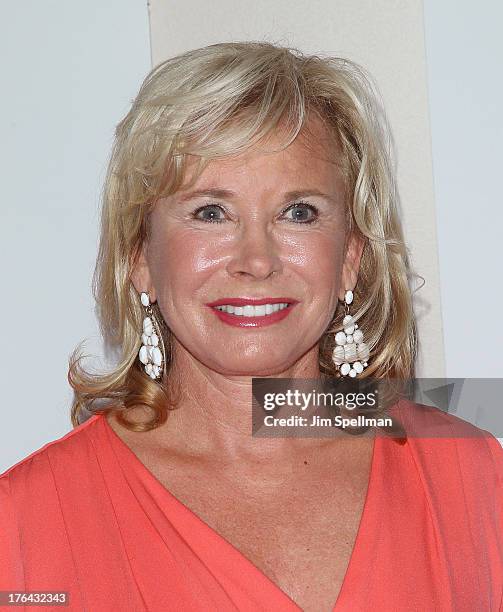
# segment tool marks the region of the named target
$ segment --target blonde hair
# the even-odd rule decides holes
[[[395,182],[390,131],[374,84],[363,68],[347,59],[304,54],[294,49],[263,42],[217,43],[178,55],[159,64],[148,74],[129,112],[117,126],[103,192],[100,245],[93,280],[93,293],[97,306],[96,310],[106,349],[115,352],[117,363],[111,372],[87,372],[82,366],[78,346],[69,357],[68,380],[75,393],[71,416],[74,427],[86,411],[94,414],[117,410],[117,418],[130,430],[148,430],[167,420],[168,410],[176,405],[175,390],[145,375],[138,358],[143,310],[129,274],[143,243],[148,237],[148,215],[158,198],[175,193],[184,181],[189,155],[198,156],[199,166],[192,182],[196,180],[210,159],[241,153],[284,127],[286,148],[306,126],[308,117],[315,113],[338,140],[343,154],[350,228],[366,238],[351,312],[363,330],[372,355],[362,377],[408,378],[413,376],[417,345],[417,335],[408,277],[412,274],[398,213],[398,196]],[[334,345],[333,331],[342,328],[343,308],[337,308],[331,324],[320,340],[319,355],[320,370],[324,375],[339,377],[331,358]],[[144,405],[154,412],[150,422],[138,425],[125,418],[128,407]],[[162,327],[168,373],[171,366],[171,333],[154,303],[154,312]]]

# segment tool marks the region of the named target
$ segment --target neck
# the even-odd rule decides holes
[[[318,379],[322,377],[319,368],[318,354],[319,350],[317,345],[290,367],[273,372],[264,373],[259,371],[253,376],[239,376],[216,372],[198,361],[180,345],[176,344],[173,351],[173,360],[166,383],[174,390],[178,401],[175,409],[170,411],[166,422],[158,427],[153,434],[157,443],[163,447],[195,457],[214,457],[224,461],[267,459],[281,460],[292,456],[296,450],[304,452],[326,446],[329,440],[317,438],[262,438],[252,436],[252,377]]]

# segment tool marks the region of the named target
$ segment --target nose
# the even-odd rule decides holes
[[[233,245],[233,253],[227,265],[227,271],[232,276],[248,276],[260,280],[269,278],[273,273],[281,271],[282,263],[279,254],[279,246],[270,229],[265,223],[261,224],[255,219],[254,221],[243,225],[236,241]]]

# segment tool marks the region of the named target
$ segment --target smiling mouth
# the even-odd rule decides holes
[[[261,304],[243,304],[244,299],[236,298],[238,299],[229,298],[237,303],[232,304],[226,303],[222,299],[221,303],[208,304],[221,322],[234,327],[243,328],[260,328],[265,327],[279,323],[286,318],[298,303],[297,299],[287,303],[284,299],[275,301],[267,302],[263,299]]]
[[[212,307],[216,310],[239,317],[263,317],[285,309],[291,307],[292,303],[282,302],[284,303],[279,303],[256,305],[251,305],[237,306],[224,304]]]

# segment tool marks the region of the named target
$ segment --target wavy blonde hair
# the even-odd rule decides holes
[[[115,354],[116,366],[109,372],[87,372],[81,365],[80,345],[70,354],[68,380],[75,393],[70,417],[76,427],[82,415],[115,411],[120,422],[131,430],[149,430],[164,422],[177,401],[175,386],[156,381],[145,374],[138,359],[143,310],[130,277],[138,253],[149,234],[148,215],[158,199],[175,193],[184,182],[189,154],[200,161],[193,183],[211,159],[241,153],[273,132],[285,131],[285,148],[307,127],[307,118],[315,114],[334,135],[342,151],[346,183],[349,229],[366,238],[352,310],[364,333],[372,355],[362,377],[412,378],[417,348],[417,335],[409,283],[411,271],[399,217],[390,130],[374,83],[362,67],[344,58],[306,55],[295,49],[264,42],[219,43],[178,55],[159,64],[147,76],[129,112],[116,127],[115,140],[104,185],[100,244],[93,280],[96,312],[106,348]],[[335,330],[342,328],[343,308],[337,308],[330,326],[320,340],[319,362],[322,375],[340,376],[331,359]],[[166,354],[166,373],[173,369],[171,359],[172,335],[155,303],[154,313],[161,325]],[[152,420],[140,425],[127,420],[127,408],[141,405],[153,410]]]

